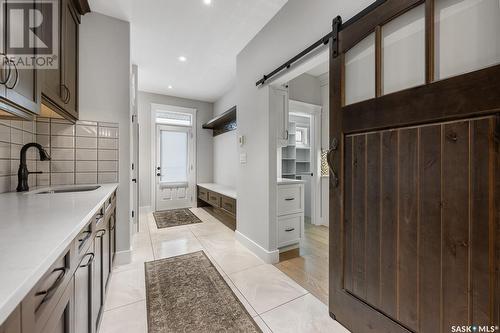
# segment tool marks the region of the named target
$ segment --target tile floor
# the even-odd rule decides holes
[[[264,332],[321,332],[342,333],[349,332],[330,318],[326,306],[274,266],[266,264],[236,241],[233,232],[201,208],[191,209],[204,223],[158,230],[151,214],[141,216],[141,232],[135,235],[133,241],[132,263],[115,267],[110,281],[100,333],[143,333],[147,332],[147,319],[145,293],[144,262],[201,250],[205,252],[251,315]]]

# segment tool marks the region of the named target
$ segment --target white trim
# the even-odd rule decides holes
[[[256,255],[263,260],[266,264],[274,264],[279,262],[279,250],[269,251],[265,249],[243,234],[236,229],[235,234],[236,241],[238,241]]]
[[[132,251],[130,250],[126,250],[124,251],[118,251],[115,253],[114,264],[116,266],[121,265],[125,265],[131,263],[132,253]]]
[[[143,206],[139,207],[139,214],[145,214],[152,213],[153,211],[153,210],[152,206]]]
[[[305,114],[311,116],[311,131],[310,136],[311,140],[310,144],[311,148],[311,171],[314,173],[312,179],[314,191],[311,188],[311,222],[315,225],[322,225],[321,206],[322,197],[321,174],[321,123],[323,106],[312,104],[294,100],[290,100],[290,114]]]
[[[191,126],[193,138],[193,152],[192,156],[193,160],[194,183],[195,189],[197,182],[197,170],[198,172],[197,163],[197,109],[193,108],[188,108],[171,105],[151,103],[150,115],[151,131],[151,166],[150,164],[152,174],[151,175],[151,211],[155,211],[156,203],[156,152],[156,112],[157,110],[184,113],[188,113],[192,115],[192,126]],[[192,207],[197,207],[197,197],[195,192],[193,192],[192,199]],[[178,126],[182,128],[186,126]],[[174,127],[173,125],[167,125]]]

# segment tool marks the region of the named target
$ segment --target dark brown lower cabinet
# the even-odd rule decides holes
[[[46,326],[42,329],[41,333],[71,333],[75,330],[73,329],[74,321],[74,312],[73,308],[74,292],[74,282],[73,277],[70,282],[67,286],[62,296],[53,311],[47,322]]]
[[[115,207],[110,217],[109,226],[109,241],[110,255],[109,270],[111,271],[113,266],[115,254],[116,252],[116,209]]]
[[[97,229],[96,234],[94,240],[94,251],[95,257],[93,277],[92,296],[92,323],[97,331],[98,326],[100,319],[102,306],[103,284],[103,238],[105,235],[105,229]],[[99,228],[100,224],[96,227]]]
[[[14,311],[0,327],[0,333],[21,333],[21,312],[20,307],[17,307]]]
[[[91,247],[83,257],[76,270],[74,276],[75,290],[74,294],[75,300],[74,304],[75,310],[75,333],[92,333],[92,292],[93,274],[94,255],[91,251],[93,247]]]

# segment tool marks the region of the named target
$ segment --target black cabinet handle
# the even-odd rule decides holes
[[[331,147],[328,152],[327,155],[327,160],[331,175],[330,180],[331,183],[334,188],[338,187],[339,181],[339,179],[336,171],[334,168],[333,161],[334,155],[338,148],[338,140],[335,138],[332,139]]]
[[[285,201],[291,201],[295,200],[295,198],[285,198]]]
[[[295,230],[295,228],[289,228],[285,229],[286,232],[290,232]]]
[[[10,86],[9,87],[8,82],[10,80],[10,76],[9,74],[8,80],[5,85],[7,89],[13,89],[17,86],[19,79],[19,72],[17,66],[14,61],[10,60],[9,63],[13,65],[15,70],[16,76],[14,83]]]
[[[5,80],[1,80],[0,83],[1,84],[5,84],[10,80],[11,72],[12,72],[9,59],[8,58],[4,53],[0,53],[0,56],[3,56],[4,59],[3,64],[7,66],[7,74]]]
[[[35,296],[44,296],[42,300],[35,310],[35,312],[37,312],[41,305],[51,299],[51,298],[58,287],[60,286],[64,279],[64,277],[66,273],[66,268],[62,267],[53,270],[52,273],[56,272],[60,272],[58,276],[52,285],[47,289],[36,293]]]
[[[86,264],[78,266],[81,268],[84,268],[89,267],[92,263],[94,259],[95,255],[94,253],[88,253],[83,257],[90,256],[90,258],[88,262]]]
[[[71,94],[69,89],[65,84],[61,84],[61,88],[65,89],[64,90],[64,95],[65,97],[62,96],[62,92],[61,95],[62,101],[64,104],[68,104],[71,98]]]
[[[161,176],[161,173],[159,173],[155,174],[159,177]]]

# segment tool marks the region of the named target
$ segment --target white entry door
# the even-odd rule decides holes
[[[156,211],[192,207],[193,198],[195,185],[194,180],[193,152],[194,150],[192,128],[188,127],[157,125],[156,134],[157,139],[156,156]]]

